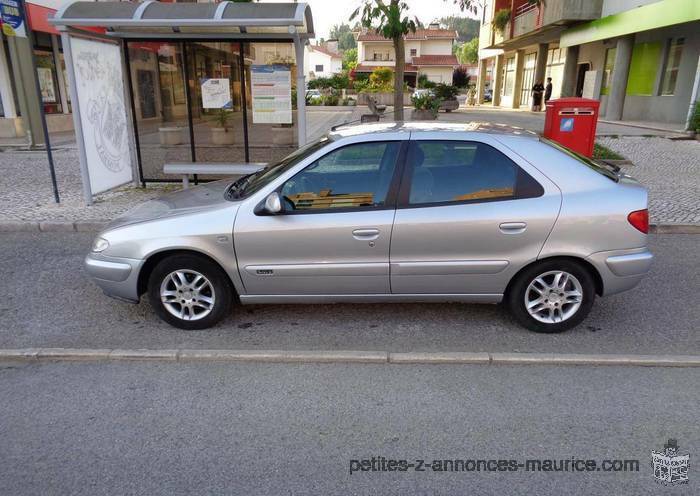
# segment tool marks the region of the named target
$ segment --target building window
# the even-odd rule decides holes
[[[318,65],[319,64],[315,65],[315,72],[323,72],[324,70],[324,66],[322,64]]]
[[[411,49],[410,50],[410,56],[413,57],[417,56],[417,49],[413,48]]]
[[[648,43],[639,43],[634,46],[630,63],[629,73],[626,91],[626,95],[645,96],[653,96],[655,81],[657,77],[661,59],[662,46],[660,42],[650,42]]]
[[[684,44],[684,38],[678,38],[676,39],[671,39],[668,45],[668,49],[665,60],[661,90],[661,95],[674,95],[680,62]]]
[[[616,54],[616,48],[610,48],[606,50],[604,69],[602,80],[601,89],[601,95],[608,95],[609,93]]]

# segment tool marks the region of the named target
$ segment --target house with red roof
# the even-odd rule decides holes
[[[437,23],[433,23],[427,28],[421,28],[404,36],[405,54],[404,80],[411,86],[416,87],[417,76],[424,73],[430,81],[451,84],[453,71],[459,64],[451,49],[458,35],[454,30],[442,29]],[[364,30],[356,34],[358,45],[358,64],[354,73],[370,73],[377,67],[395,68],[395,54],[392,40],[385,38],[381,35],[371,30]]]
[[[308,78],[313,79],[322,77],[327,78],[342,71],[342,56],[338,50],[338,40],[331,39],[320,45],[307,45],[305,51],[305,66]]]

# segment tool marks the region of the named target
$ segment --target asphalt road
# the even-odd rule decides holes
[[[340,364],[318,365],[263,364],[75,363],[7,364],[0,364],[0,489],[3,495],[133,495],[432,494],[643,495],[700,493],[700,424],[696,421],[700,397],[700,370],[665,368],[358,365]],[[415,460],[542,459],[639,460],[638,472],[475,472],[442,472],[409,470],[405,472],[350,471],[351,461],[374,457],[405,459],[417,465]],[[661,451],[668,438],[678,439],[679,454],[690,454],[689,485],[663,488],[652,479],[651,450]]]
[[[216,328],[203,331],[184,331],[169,327],[156,318],[145,301],[137,306],[106,298],[88,279],[82,267],[83,255],[88,251],[93,235],[80,233],[2,233],[0,237],[2,252],[0,267],[4,279],[0,308],[0,347],[156,348],[269,349],[422,351],[489,351],[592,353],[700,354],[699,256],[700,235],[660,235],[651,237],[651,248],[656,257],[651,275],[637,288],[624,294],[597,300],[590,317],[578,328],[560,335],[538,335],[517,326],[500,306],[455,304],[285,305],[237,307],[233,315]]]

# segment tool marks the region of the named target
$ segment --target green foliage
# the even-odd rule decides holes
[[[384,67],[378,67],[370,74],[369,79],[371,85],[377,87],[391,85],[393,80],[393,72],[390,68]]]
[[[356,48],[357,44],[350,25],[344,23],[339,24],[341,25],[334,25],[331,29],[329,34],[332,39],[338,39],[338,47],[340,51],[345,51],[351,49]]]
[[[611,160],[624,160],[625,158],[615,152],[604,146],[594,142],[594,146],[593,157],[594,159]]]
[[[447,17],[439,18],[439,23],[447,29],[457,31],[458,38],[457,39],[458,42],[465,42],[479,35],[480,22],[476,19],[466,17],[451,16]]]
[[[400,39],[409,32],[415,32],[416,26],[415,21],[410,19],[406,14],[408,10],[408,5],[405,1],[399,0],[391,0],[388,3],[383,0],[363,0],[363,5],[357,8],[351,16],[350,20],[360,17],[361,26],[368,28],[373,28],[376,32],[384,37],[395,41]]]
[[[459,67],[454,70],[453,75],[453,84],[458,88],[466,88],[469,84],[470,79],[465,69]]]
[[[459,90],[456,86],[450,85],[443,83],[438,83],[433,90],[437,98],[443,100],[450,100],[455,98],[459,92]]]
[[[329,78],[321,77],[309,81],[307,85],[307,89],[329,89],[342,90],[350,87],[349,75],[345,72],[341,73],[335,74]]]
[[[690,126],[690,130],[700,133],[700,102],[696,102],[694,105],[694,109],[691,118]]]
[[[431,89],[435,87],[436,85],[435,83],[429,80],[427,75],[423,74],[419,74],[417,81],[417,87],[421,89]]]
[[[476,37],[471,39],[471,40],[455,47],[455,54],[461,64],[476,64],[478,61],[478,55],[479,41],[478,37]]]
[[[222,108],[216,111],[214,121],[217,125],[217,127],[222,128],[226,128],[228,121],[231,116],[231,110]]]
[[[437,113],[442,100],[432,95],[426,94],[422,95],[415,95],[411,97],[411,101],[413,105],[416,110],[428,110],[434,113]]]
[[[343,69],[348,71],[353,70],[357,66],[358,62],[357,57],[358,55],[357,48],[348,48],[343,54],[343,58],[342,65]]]
[[[507,8],[503,8],[498,10],[494,15],[492,22],[493,28],[502,34],[510,21],[511,17],[511,10]]]
[[[323,105],[330,106],[337,106],[339,102],[339,98],[337,95],[333,94],[328,94],[330,95],[324,95],[322,99],[322,101]]]

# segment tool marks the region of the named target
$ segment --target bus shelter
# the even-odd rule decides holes
[[[140,183],[172,181],[163,174],[163,164],[175,162],[271,162],[280,159],[306,142],[304,46],[314,34],[311,10],[306,3],[166,3],[147,1],[142,3],[77,1],[64,5],[50,21],[61,33],[82,175],[85,200],[91,204],[93,195],[133,181]]]

